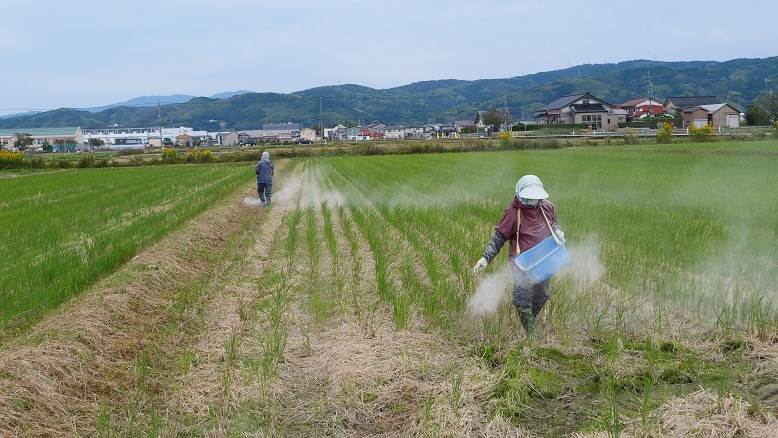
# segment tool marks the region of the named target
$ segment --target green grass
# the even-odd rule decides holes
[[[34,174],[20,178],[0,179],[0,252],[4,257],[0,270],[0,327],[1,339],[28,326],[99,278],[129,259],[141,249],[208,207],[238,186],[248,183],[254,175],[245,167],[221,165],[217,166],[188,166],[79,170]]]

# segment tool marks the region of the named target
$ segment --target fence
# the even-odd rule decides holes
[[[616,131],[605,131],[573,130],[566,132],[550,132],[516,131],[512,132],[513,138],[590,138],[623,137],[631,133],[638,137],[655,137],[659,129],[643,128],[621,128]],[[772,135],[778,137],[770,127],[762,126],[748,126],[746,127],[733,128],[721,127],[714,131],[714,135],[723,136],[736,136],[740,135],[761,136]],[[689,136],[689,132],[688,128],[673,128],[673,137],[684,137]]]

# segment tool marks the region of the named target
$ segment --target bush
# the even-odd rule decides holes
[[[698,128],[693,124],[688,127],[689,136],[693,142],[707,142],[713,140],[713,127],[711,124],[707,124],[704,126]]]
[[[163,148],[162,151],[162,160],[167,163],[173,163],[177,161],[177,150],[174,148]]]
[[[506,147],[510,145],[509,144],[512,138],[511,132],[504,131],[498,133],[498,138],[502,147]]]
[[[30,163],[32,168],[36,169],[40,169],[45,168],[46,164],[42,157],[36,156],[34,157],[33,157]]]
[[[214,158],[211,149],[203,149],[196,148],[188,150],[187,155],[186,162],[211,162]]]
[[[772,133],[773,137],[778,137],[778,120],[776,120],[772,125]]]
[[[16,168],[21,167],[24,163],[24,154],[21,152],[14,152],[10,151],[0,150],[0,168]]]
[[[144,154],[144,150],[140,149],[122,149],[117,152],[116,155],[119,156]]]
[[[132,166],[139,166],[143,165],[145,161],[143,156],[141,155],[143,154],[133,154],[129,159],[129,165]]]
[[[624,137],[624,140],[626,144],[628,144],[633,145],[638,143],[638,137],[635,132],[634,128],[629,128],[626,133]]]
[[[82,155],[79,160],[78,165],[79,168],[90,168],[95,167],[95,155],[91,153],[85,153],[87,154],[82,154]]]
[[[673,137],[673,124],[666,122],[662,122],[660,129],[656,132],[656,139],[657,143],[666,144],[672,143]]]

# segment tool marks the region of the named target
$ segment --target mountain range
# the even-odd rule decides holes
[[[778,57],[721,61],[688,61],[670,62],[639,60],[602,64],[586,64],[563,69],[507,78],[468,80],[447,79],[417,82],[393,88],[377,89],[354,84],[318,87],[291,93],[258,93],[242,91],[222,93],[208,97],[195,97],[184,95],[141,97],[99,108],[79,109],[60,108],[55,110],[0,119],[0,128],[23,128],[77,126],[85,128],[107,127],[114,123],[123,126],[186,126],[210,130],[259,128],[263,123],[293,121],[308,126],[319,123],[321,103],[325,125],[366,122],[377,120],[392,124],[410,124],[433,123],[472,118],[475,111],[500,108],[507,104],[514,119],[530,118],[533,112],[559,96],[587,91],[612,103],[620,103],[633,97],[647,95],[651,82],[653,97],[691,95],[715,95],[743,111],[771,83],[778,83]]]

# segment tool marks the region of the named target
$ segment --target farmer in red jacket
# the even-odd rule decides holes
[[[519,312],[522,324],[528,336],[535,337],[535,319],[548,299],[549,280],[534,284],[513,261],[516,255],[535,246],[554,232],[560,240],[564,242],[564,234],[559,227],[554,205],[547,199],[549,195],[545,190],[540,179],[534,175],[525,175],[520,178],[516,186],[516,195],[508,206],[499,222],[495,227],[495,231],[482,256],[473,269],[476,274],[482,272],[497,255],[505,242],[509,242],[508,256],[513,278],[513,303]]]

